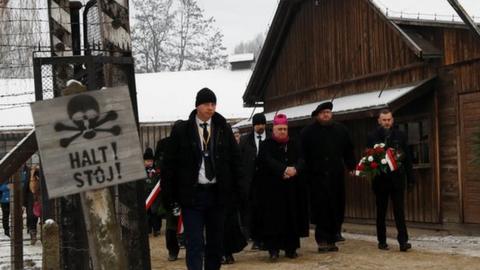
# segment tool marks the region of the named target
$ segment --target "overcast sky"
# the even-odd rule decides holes
[[[213,16],[216,20],[216,24],[222,31],[224,35],[224,40],[228,53],[233,52],[234,46],[240,42],[252,39],[259,33],[267,31],[276,9],[278,0],[198,0],[199,4],[205,11],[206,15]],[[423,15],[421,17],[431,17],[433,20],[433,13],[450,16],[456,13],[450,6],[447,0],[374,0],[380,8],[384,9],[388,6],[391,16],[401,11],[411,13],[419,13],[431,14],[431,16]],[[471,15],[476,15],[478,21],[480,21],[480,0],[458,0]],[[448,17],[442,17],[443,20]]]

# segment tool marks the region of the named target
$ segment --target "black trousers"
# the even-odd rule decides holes
[[[317,224],[315,228],[315,239],[317,243],[317,244],[321,244],[325,243],[332,244],[336,242],[337,227],[337,223],[333,220],[330,219]]]
[[[178,255],[179,251],[179,242],[178,244],[177,234],[176,230],[173,230],[167,229],[165,233],[167,250],[169,251],[169,254]]]
[[[194,201],[194,205],[190,207],[185,207],[182,209],[184,225],[184,231],[186,242],[186,262],[188,270],[218,270],[221,266],[221,260],[223,253],[223,238],[225,214],[225,207],[217,204],[217,190],[214,188],[206,190],[198,190],[195,195]]]
[[[177,236],[178,217],[174,217],[172,213],[167,213],[166,218],[166,225],[165,236],[167,249],[169,252],[169,254],[176,255],[178,255],[179,251],[179,244]]]
[[[162,222],[162,216],[156,213],[149,208],[147,211],[147,218],[149,227],[149,231],[150,233],[153,229],[153,232],[158,232],[161,230]]]
[[[1,203],[2,217],[2,223],[3,227],[6,232],[9,231],[10,227],[9,225],[10,211],[10,203],[6,202],[8,203]]]
[[[376,199],[376,205],[377,209],[376,214],[376,221],[377,239],[379,243],[386,243],[386,225],[385,221],[389,199],[392,201],[393,211],[396,227],[398,232],[397,237],[398,242],[401,244],[408,242],[408,235],[405,222],[404,205],[404,201],[405,185],[397,182],[401,180],[386,176],[381,176],[376,178],[373,186]]]
[[[33,210],[33,201],[32,203],[27,205],[26,207],[27,221],[27,230],[30,232],[36,232],[37,230],[37,226],[39,219],[38,217],[34,215]]]
[[[335,212],[336,220],[336,225],[335,229],[337,234],[341,233],[342,226],[344,222],[345,210],[345,202],[346,198],[345,191],[345,179],[341,179],[341,180],[338,187],[337,187],[336,206],[336,214]]]
[[[345,205],[345,187],[343,178],[337,178],[329,184],[320,187],[314,188],[314,191],[311,196],[315,199],[316,205],[312,207],[313,215],[313,223],[316,224],[315,231],[315,237],[317,244],[326,243],[332,244],[336,242],[337,236],[340,232],[344,221]]]

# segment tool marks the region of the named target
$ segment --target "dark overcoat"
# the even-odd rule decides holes
[[[253,131],[241,137],[239,145],[240,149],[242,162],[244,170],[244,180],[246,185],[250,185],[254,177],[256,170],[256,165],[257,151]]]
[[[166,147],[163,162],[163,167],[161,171],[162,180],[161,185],[163,198],[165,205],[170,205],[175,202],[180,204],[181,207],[191,207],[194,202],[195,193],[197,189],[199,172],[203,157],[201,151],[200,139],[196,122],[196,110],[193,110],[187,121],[177,121],[172,129],[169,142]],[[217,203],[221,205],[225,205],[237,200],[246,193],[239,185],[239,180],[242,176],[242,170],[238,145],[234,138],[230,125],[226,122],[225,118],[216,112],[212,117],[212,135],[210,141],[213,159],[213,164],[216,175],[217,186],[218,190]]]
[[[384,143],[386,148],[393,148],[401,154],[400,160],[401,164],[399,170],[392,172],[382,173],[373,179],[372,184],[372,189],[376,192],[383,188],[383,184],[387,183],[397,190],[403,190],[405,187],[405,181],[411,185],[414,183],[414,179],[412,167],[411,153],[407,144],[407,137],[402,131],[396,128],[392,128],[387,130],[379,126],[367,136],[367,147],[372,148],[375,144]]]
[[[302,153],[306,166],[306,176],[310,185],[311,197],[311,223],[316,224],[322,220],[338,220],[343,223],[343,212],[345,197],[345,169],[354,170],[356,163],[354,155],[354,148],[348,130],[343,124],[333,121],[328,124],[321,124],[316,121],[303,129],[301,133]]]
[[[299,149],[297,144],[291,140],[286,144],[279,143],[272,139],[267,139],[261,144],[258,158],[258,162],[262,177],[258,179],[256,185],[259,203],[255,211],[254,235],[259,238],[275,236],[290,235],[293,233],[300,237],[308,236],[309,227],[308,216],[308,205],[306,185],[304,180],[301,176],[303,165],[302,160],[299,159]],[[287,166],[293,166],[297,169],[298,175],[287,180],[283,179],[283,175]]]

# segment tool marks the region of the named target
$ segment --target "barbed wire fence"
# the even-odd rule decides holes
[[[388,17],[393,19],[397,18],[401,19],[422,20],[434,21],[443,22],[450,22],[463,23],[463,20],[452,10],[451,14],[434,13],[422,12],[416,12],[391,9],[391,8],[380,0],[369,0],[376,4],[379,9]],[[480,14],[470,14],[473,20],[480,23]]]
[[[0,1],[0,113],[9,118],[15,119],[18,112],[26,112],[18,110],[29,106],[30,102],[35,101],[35,95],[33,79],[33,56],[40,57],[51,57],[54,50],[50,44],[49,19],[49,9],[46,1],[17,0],[15,1]],[[10,233],[19,228],[23,231],[22,239],[16,239],[13,244],[7,239],[2,239],[2,243],[10,245],[11,254],[0,254],[4,258],[10,257],[12,262],[18,260],[16,252],[26,247],[26,252],[23,262],[23,269],[41,269],[41,252],[38,252],[38,247],[33,252],[29,245],[29,240],[25,233],[26,215],[22,213],[21,225],[10,210]],[[85,22],[81,22],[88,30],[88,37],[89,49],[93,55],[102,54],[100,24],[98,9],[94,7],[87,17]],[[51,65],[44,65],[41,70],[42,84],[42,99],[54,98],[53,73]],[[62,241],[62,251],[74,254],[84,253],[88,254],[88,249],[78,249],[78,244],[73,237],[71,242]],[[6,134],[10,130],[24,131],[30,129],[31,125],[17,124],[13,121],[0,125],[0,129]],[[22,203],[22,197],[19,201],[17,192],[17,198],[12,197],[12,209],[16,208],[18,203]],[[59,214],[60,204],[55,204],[54,216],[62,218]],[[81,14],[85,9],[88,0],[82,0]],[[73,23],[60,21],[61,24],[70,27]],[[66,9],[60,6],[52,9]],[[67,74],[68,77],[73,77],[73,74]],[[8,261],[1,265],[8,265]],[[81,46],[82,51],[87,49]],[[71,223],[74,220],[65,220]]]

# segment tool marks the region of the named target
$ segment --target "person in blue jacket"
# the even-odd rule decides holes
[[[9,220],[10,214],[10,193],[8,185],[8,180],[0,185],[0,201],[2,213],[2,223],[4,230],[4,232],[6,236],[10,236]]]

